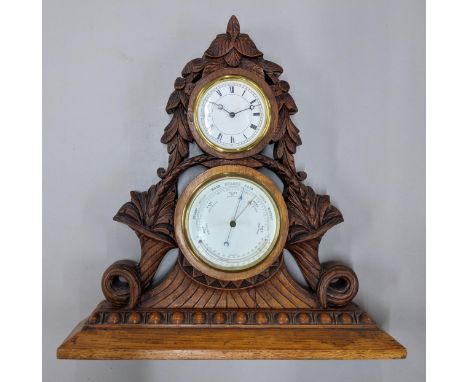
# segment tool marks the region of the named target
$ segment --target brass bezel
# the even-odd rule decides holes
[[[279,208],[271,192],[265,187],[251,176],[239,173],[231,172],[226,172],[217,174],[201,183],[193,190],[190,197],[182,210],[182,231],[186,238],[191,251],[197,258],[215,269],[231,272],[244,271],[252,268],[268,257],[278,240],[281,224],[279,212]],[[264,191],[274,208],[274,212],[276,223],[275,233],[272,242],[263,255],[254,262],[250,263],[248,266],[232,267],[227,267],[216,264],[203,257],[196,249],[193,242],[190,237],[188,230],[188,226],[189,212],[195,198],[204,190],[214,182],[224,178],[237,179],[246,180]]]
[[[254,81],[242,75],[226,74],[228,75],[223,75],[212,80],[203,86],[200,90],[195,99],[193,116],[194,126],[199,136],[208,146],[221,153],[232,153],[248,151],[254,147],[264,138],[270,127],[272,109],[269,98],[266,95],[262,88]],[[265,106],[265,122],[260,133],[257,136],[249,145],[243,147],[231,149],[218,146],[218,145],[210,140],[204,133],[200,126],[198,114],[201,101],[204,96],[211,87],[215,84],[231,81],[236,80],[243,83],[248,86],[252,87],[259,95]]]
[[[204,172],[191,181],[181,194],[176,205],[174,223],[176,241],[180,250],[189,263],[204,274],[217,279],[229,281],[233,281],[245,279],[252,277],[262,272],[272,265],[281,254],[287,239],[289,224],[287,207],[281,192],[272,180],[265,175],[249,167],[238,165],[222,165],[210,169]],[[211,264],[199,255],[190,244],[190,240],[188,236],[186,218],[188,209],[193,199],[195,193],[213,180],[229,176],[240,177],[252,182],[265,191],[268,196],[272,199],[275,210],[275,217],[278,222],[277,226],[278,234],[275,233],[275,241],[260,259],[246,268],[236,270],[231,267],[228,269]]]

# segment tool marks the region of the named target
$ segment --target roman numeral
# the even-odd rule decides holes
[[[247,138],[247,137],[244,133],[243,135],[246,140]]]
[[[243,91],[242,95],[243,97],[246,91],[246,89],[244,89],[244,93]]]
[[[231,143],[234,143],[234,138],[232,135],[230,139]]]
[[[220,141],[221,141],[223,135],[221,134],[223,133],[219,133],[218,137],[217,135],[217,140]]]
[[[255,130],[257,129],[257,126],[253,124],[251,124],[250,127],[251,128]]]
[[[222,96],[222,94],[220,90],[218,89],[215,91],[220,95],[218,96]]]
[[[255,116],[260,116],[260,113],[258,112],[252,114]]]
[[[229,86],[230,93],[234,93],[234,86]]]
[[[257,99],[254,99],[254,100],[249,103],[252,104],[257,101],[255,100]]]

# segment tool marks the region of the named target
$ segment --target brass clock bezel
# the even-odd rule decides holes
[[[196,142],[205,152],[217,157],[229,159],[236,159],[254,155],[260,152],[269,144],[277,126],[278,114],[278,109],[275,96],[269,85],[260,77],[244,69],[236,68],[221,69],[202,78],[197,84],[191,94],[188,107],[188,117],[189,127]],[[201,129],[198,120],[198,109],[202,98],[210,87],[215,83],[229,80],[234,79],[239,80],[253,87],[259,94],[265,105],[265,123],[261,133],[257,136],[255,140],[245,147],[232,149],[221,147],[210,141],[205,135]]]
[[[176,207],[174,220],[176,240],[182,253],[189,262],[198,270],[207,275],[221,280],[230,281],[235,281],[245,279],[256,275],[262,272],[274,263],[274,262],[281,254],[286,242],[289,224],[287,208],[283,196],[274,183],[267,177],[261,173],[251,168],[238,165],[223,165],[208,170],[197,177],[186,187],[179,199]],[[193,199],[195,194],[206,185],[215,180],[226,176],[241,177],[253,182],[266,191],[275,206],[276,211],[275,215],[278,223],[276,239],[268,251],[264,256],[247,268],[237,269],[230,268],[228,269],[215,265],[209,263],[198,255],[190,242],[187,231],[186,219],[188,208]]]

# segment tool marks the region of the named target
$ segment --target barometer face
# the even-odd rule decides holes
[[[269,101],[262,89],[254,81],[239,75],[226,75],[215,79],[203,87],[196,98],[194,110],[194,123],[198,133],[207,145],[220,152],[236,152],[248,150],[256,145],[265,135],[269,127],[271,116],[271,109]]]
[[[280,225],[278,207],[268,191],[263,186],[251,179],[237,175],[226,175],[210,180],[198,188],[189,201],[184,216],[184,230],[191,248],[196,256],[214,268],[231,271],[242,270],[249,268],[260,262],[270,253],[278,238]]]

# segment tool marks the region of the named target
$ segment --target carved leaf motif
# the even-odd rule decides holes
[[[169,190],[165,190],[162,182],[150,187],[148,191],[142,192],[131,191],[131,201],[123,205],[114,217],[114,220],[126,224],[138,234],[167,243],[173,246],[175,243],[173,237],[173,216],[176,200],[176,188],[173,184]]]
[[[161,142],[167,145],[167,150],[169,154],[169,165],[167,171],[169,171],[177,165],[189,155],[189,142],[194,141],[190,131],[184,109],[181,104],[174,112],[174,115],[169,123],[164,130],[164,134],[161,138]]]
[[[329,229],[344,220],[339,210],[332,206],[328,195],[319,195],[314,192],[312,188],[301,184],[299,191],[295,191],[292,187],[288,187],[287,194],[288,207],[290,211],[290,228],[288,242],[292,244],[319,238]]]
[[[192,92],[195,87],[195,84],[193,83],[189,83],[185,86],[184,91],[185,95],[186,93],[186,97],[187,101],[189,99]]]
[[[240,66],[240,67],[251,71],[258,75],[258,76],[262,78],[264,77],[264,73],[262,67],[255,62],[251,60],[246,59],[242,59]]]
[[[279,82],[279,77],[283,71],[282,67],[270,61],[266,60],[260,60],[260,64],[264,70],[267,81],[268,81],[268,78],[272,84],[275,85]],[[276,95],[280,93],[275,92]]]
[[[193,73],[197,73],[203,70],[203,69],[205,65],[205,60],[201,58],[196,58],[187,63],[183,69],[182,72],[183,77],[187,77],[189,74]]]
[[[206,50],[205,55],[209,57],[216,58],[222,57],[228,53],[233,47],[233,42],[227,35],[223,34],[219,34],[213,41],[208,49]]]
[[[166,107],[166,111],[169,113],[173,113],[174,110],[179,106],[180,102],[180,91],[176,90],[172,92],[168,100]]]
[[[209,74],[225,67],[225,65],[224,61],[220,61],[216,60],[218,61],[210,61],[205,67],[203,72],[203,76],[205,76]]]
[[[240,25],[238,19],[235,17],[237,16],[232,15],[228,23],[226,31],[227,35],[232,39],[236,39],[240,32]]]
[[[170,146],[176,136],[176,135],[180,135],[183,139],[190,142],[193,139],[191,135],[186,116],[183,109],[179,107],[175,111],[172,119],[166,127],[163,135],[161,138],[161,142]],[[172,149],[167,151],[172,152]],[[181,155],[184,157],[186,155]]]
[[[293,155],[296,151],[296,147],[302,144],[302,142],[299,134],[299,130],[295,125],[290,118],[286,118],[285,121],[286,131],[285,140],[287,148],[289,153],[293,153]]]
[[[262,56],[262,52],[258,50],[255,44],[254,43],[247,34],[240,34],[234,45],[236,49],[237,50],[242,54],[245,56],[253,58],[256,57]]]
[[[290,118],[288,112],[283,108],[280,114],[278,129],[272,140],[276,142],[274,148],[274,157],[285,165],[289,169],[292,174],[296,174],[300,179],[304,180],[305,173],[297,173],[295,166],[294,156],[297,147],[302,143],[299,135],[299,131]]]
[[[265,60],[261,60],[260,64],[263,68],[265,72],[274,74],[274,75],[278,76],[283,72],[283,68],[279,65],[275,63],[264,59]]]
[[[240,26],[236,17],[232,16],[228,24],[226,34],[218,34],[209,47],[205,52],[205,56],[211,58],[218,58],[223,57],[228,65],[232,67],[237,67],[239,64],[242,56],[253,58],[262,56],[262,52],[258,50],[254,43],[247,34],[240,33]]]
[[[303,207],[302,201],[295,191],[291,188],[288,188],[287,199],[290,212],[289,220],[290,224],[290,235],[294,237],[298,229],[304,231],[309,231],[309,221],[307,217],[307,214]]]
[[[241,55],[237,50],[233,49],[226,54],[224,58],[227,64],[232,67],[237,67],[240,63],[242,55],[241,57]]]
[[[317,195],[312,188],[300,183],[298,187],[288,187],[286,193],[286,197],[288,208],[290,225],[288,235],[287,247],[296,260],[298,265],[309,285],[312,289],[316,290],[321,272],[321,266],[318,255],[318,247],[322,237],[328,229],[343,221],[342,215],[336,208],[332,206],[327,195]]]
[[[276,97],[278,105],[278,109],[286,108],[288,110],[289,114],[293,114],[297,112],[299,110],[298,109],[292,97],[289,93],[284,93]]]

